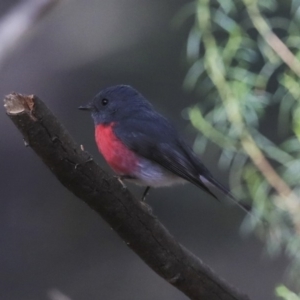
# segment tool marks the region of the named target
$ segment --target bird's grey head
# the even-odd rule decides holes
[[[152,105],[136,90],[130,86],[126,85],[116,85],[104,89],[99,92],[90,103],[84,106],[79,107],[80,110],[84,110],[91,111],[92,117],[94,121],[95,125],[102,124],[106,124],[122,120],[124,118],[129,118],[142,112],[148,111],[152,111]]]

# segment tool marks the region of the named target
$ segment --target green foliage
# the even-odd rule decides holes
[[[300,295],[297,295],[289,290],[286,286],[282,285],[281,285],[276,288],[276,295],[281,298],[287,300],[300,300]]]
[[[231,186],[234,194],[241,200],[253,199],[255,218],[248,217],[243,224],[244,230],[254,230],[264,240],[270,253],[278,253],[282,248],[291,260],[291,273],[297,278],[300,273],[300,115],[300,61],[300,0],[283,1],[267,0],[198,0],[183,8],[176,20],[182,22],[187,19],[194,21],[187,38],[186,52],[189,69],[183,84],[185,89],[197,93],[202,101],[187,110],[191,123],[200,131],[195,143],[195,151],[204,152],[211,141],[222,149],[219,161],[220,166],[229,169]],[[300,299],[296,295],[288,291],[283,285],[276,289],[277,295],[285,299]],[[299,280],[295,280],[297,288],[300,288]]]

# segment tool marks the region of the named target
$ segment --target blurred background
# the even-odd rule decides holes
[[[93,125],[89,115],[76,110],[78,106],[86,103],[103,87],[118,84],[130,84],[147,97],[161,113],[169,117],[192,145],[197,132],[184,117],[184,108],[201,102],[199,94],[183,90],[183,84],[188,68],[186,57],[186,42],[192,23],[188,21],[179,27],[171,26],[173,18],[187,1],[181,0],[130,0],[124,1],[116,0],[62,1],[24,36],[18,46],[6,59],[0,70],[0,93],[3,97],[13,91],[26,94],[36,94],[42,99],[66,127],[77,142],[83,144],[85,148],[104,169],[111,172],[97,151],[94,141]],[[179,300],[187,298],[148,268],[120,239],[98,215],[64,188],[52,175],[30,148],[26,148],[20,134],[2,110],[0,117],[0,163],[2,174],[0,182],[1,197],[0,208],[0,299],[18,300],[65,299],[79,300],[84,299],[166,299]],[[266,253],[264,244],[251,234],[241,234],[240,227],[245,215],[239,208],[216,201],[192,185],[152,190],[146,200],[160,220],[181,243],[193,252],[228,282],[248,295],[252,299],[274,299],[274,287],[285,280],[285,272],[288,262],[280,255],[270,258]],[[228,173],[218,167],[220,152],[211,142],[201,156],[205,164],[220,181],[228,185]],[[0,17],[4,17],[20,1],[0,0]],[[144,190],[130,186],[133,192],[139,197]]]

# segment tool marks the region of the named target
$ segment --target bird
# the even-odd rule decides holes
[[[189,182],[196,186],[217,199],[212,190],[217,189],[234,201],[239,207],[248,212],[249,208],[238,201],[226,187],[216,180],[192,149],[169,121],[154,109],[153,105],[138,91],[129,85],[117,85],[103,88],[89,103],[77,108],[90,112],[95,126],[95,138],[98,149],[108,164],[122,181],[127,180],[136,184],[146,187],[142,199],[145,199],[151,187],[160,187]]]

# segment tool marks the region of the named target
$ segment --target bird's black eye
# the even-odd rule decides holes
[[[107,100],[109,99],[103,98],[102,101],[102,105],[105,106],[107,105],[109,101]]]

